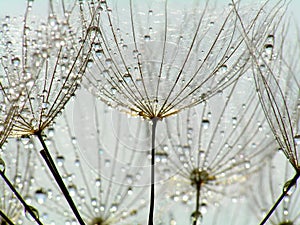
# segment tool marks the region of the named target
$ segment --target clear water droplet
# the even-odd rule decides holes
[[[35,221],[35,218],[39,219],[39,214],[37,209],[32,206],[28,205],[29,209],[29,210],[26,210],[25,208],[25,215],[27,219],[31,221]],[[30,212],[30,211],[35,215],[33,217]]]
[[[202,203],[200,206],[200,210],[201,214],[206,214],[208,210],[208,207],[206,203]]]
[[[204,129],[208,129],[210,124],[210,121],[207,119],[203,119],[202,122],[202,126]]]
[[[40,189],[36,191],[35,194],[35,198],[38,203],[41,204],[45,203],[45,202],[47,198],[47,193],[41,189]]]
[[[56,162],[58,166],[63,166],[64,162],[65,162],[65,158],[62,156],[57,156],[56,158]]]
[[[104,51],[101,49],[97,49],[95,52],[96,56],[99,58],[100,58],[104,55]]]
[[[127,73],[123,75],[123,78],[126,83],[130,83],[132,80],[132,78],[130,74]]]
[[[77,189],[75,185],[69,185],[68,188],[70,196],[73,197],[76,195]]]
[[[118,209],[118,205],[116,204],[112,204],[110,208],[110,212],[113,213],[115,213]]]
[[[150,35],[146,35],[145,34],[144,39],[146,42],[150,41],[151,38]]]
[[[202,220],[202,216],[201,212],[197,211],[194,211],[191,215],[191,222],[194,223],[196,222],[197,225],[200,225],[200,223]]]
[[[219,71],[221,74],[226,73],[228,69],[227,65],[224,64],[220,66]]]
[[[296,145],[300,145],[300,134],[296,134],[294,137],[294,140]]]
[[[96,198],[91,198],[91,204],[92,206],[96,206],[97,205],[97,201]]]
[[[288,195],[292,195],[294,192],[296,188],[295,182],[292,186],[292,184],[293,180],[290,180],[288,181],[284,184],[283,191],[288,193],[286,194]],[[290,190],[289,188],[290,186]]]
[[[16,67],[18,67],[20,64],[20,59],[17,57],[16,57],[12,59],[12,64]]]
[[[28,144],[30,140],[30,136],[28,135],[23,135],[22,134],[21,139],[22,144],[27,145]]]
[[[5,173],[5,168],[6,166],[4,161],[1,157],[0,159],[0,169],[1,173]]]
[[[95,181],[96,186],[99,187],[101,184],[101,179],[99,178],[98,177]]]

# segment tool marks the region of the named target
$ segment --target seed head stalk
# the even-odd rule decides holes
[[[283,189],[283,192],[281,194],[278,198],[277,200],[269,211],[268,213],[263,219],[260,224],[260,225],[264,225],[268,220],[276,209],[280,203],[281,203],[285,196],[287,196],[291,188],[297,184],[298,179],[300,176],[300,170],[298,169],[295,175],[292,179],[288,181],[287,186],[286,185]]]
[[[78,210],[77,209],[75,204],[69,193],[69,192],[64,183],[57,169],[50,153],[48,149],[42,136],[41,132],[36,132],[36,135],[38,138],[43,147],[43,150],[40,151],[40,153],[45,161],[55,180],[57,184],[61,190],[69,205],[78,221],[80,225],[85,225],[85,224]]]
[[[6,222],[10,225],[15,225],[8,217],[0,208],[0,218],[1,216],[4,220]],[[1,220],[0,222],[2,223]]]
[[[153,225],[154,206],[155,194],[155,143],[156,131],[156,127],[158,119],[159,118],[155,117],[151,119],[152,125],[152,135],[151,146],[152,144],[151,151],[151,181],[150,200],[150,205],[149,214],[148,225]]]
[[[16,189],[14,186],[6,176],[4,172],[5,171],[0,171],[0,174],[4,181],[9,187],[14,194],[18,199],[24,207],[26,212],[28,212],[36,222],[37,224],[42,225],[44,224],[39,220],[39,219],[37,215],[36,215],[32,209],[33,208],[29,206],[20,194]],[[0,215],[2,216],[2,211]],[[4,216],[3,218],[5,218]]]

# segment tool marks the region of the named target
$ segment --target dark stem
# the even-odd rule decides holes
[[[5,214],[0,208],[0,216],[4,219],[3,223],[5,221],[6,222],[10,225],[15,225]]]
[[[45,161],[55,180],[57,184],[61,190],[70,207],[78,221],[80,225],[85,225],[85,224],[79,212],[76,207],[74,202],[70,195],[68,190],[65,185],[58,171],[47,147],[40,132],[37,132],[36,135],[41,143],[43,147],[43,150],[40,151],[40,153]]]
[[[152,121],[152,141],[151,146],[152,144],[151,151],[151,185],[150,202],[149,217],[148,221],[148,225],[153,225],[154,204],[155,192],[155,140],[156,132],[157,118],[153,118]]]
[[[284,189],[282,193],[275,203],[269,211],[268,213],[261,222],[260,225],[261,225],[265,224],[272,214],[276,209],[281,202],[293,186],[296,185],[298,179],[300,175],[300,170],[298,170],[296,174],[290,181],[288,186],[286,187],[284,187]]]
[[[39,225],[43,225],[36,214],[34,213],[32,209],[25,201],[15,188],[14,186],[6,176],[4,173],[5,172],[0,171],[0,174],[5,182],[9,187],[14,194],[18,199],[24,207],[27,213],[28,212],[30,214]],[[1,215],[2,217],[2,214]]]
[[[196,186],[196,206],[195,213],[198,215],[199,210],[200,206],[199,201],[200,203],[200,191],[201,185],[197,183]],[[193,222],[193,225],[197,225],[197,222],[199,218],[197,216]]]

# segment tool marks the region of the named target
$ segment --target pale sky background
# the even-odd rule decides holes
[[[26,2],[26,0],[0,0],[0,19],[3,19],[6,15],[13,16],[22,16],[25,10]],[[300,15],[299,11],[300,7],[300,0],[292,0],[289,7],[288,14],[295,20],[298,25],[299,29],[300,27]],[[41,9],[43,8],[45,9],[48,7],[44,4],[46,4],[47,0],[35,0],[35,8],[39,8],[37,6],[38,4]],[[217,0],[217,2],[224,4],[231,1],[227,0]],[[48,11],[44,10],[39,10],[39,13],[45,13]],[[249,0],[245,0],[245,1],[250,2],[258,2],[257,0],[253,1]],[[274,0],[270,0],[274,2],[276,1]]]

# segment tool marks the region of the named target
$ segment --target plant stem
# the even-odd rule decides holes
[[[19,193],[15,188],[14,186],[6,176],[4,173],[5,172],[0,171],[0,174],[5,182],[7,184],[14,194],[18,199],[24,207],[27,213],[28,212],[30,214],[39,225],[43,225],[36,214],[34,213],[32,209],[25,201]],[[2,217],[2,214],[1,215]]]
[[[5,220],[1,222],[6,222],[10,225],[15,225],[5,214],[0,208],[0,216]]]
[[[55,180],[57,184],[61,190],[71,209],[78,221],[80,225],[85,225],[85,224],[78,210],[77,209],[75,204],[69,193],[69,192],[64,183],[56,167],[54,162],[46,145],[41,134],[41,132],[37,132],[36,135],[41,143],[43,147],[43,150],[40,151],[40,153],[45,161]]]
[[[295,185],[296,185],[298,179],[300,175],[300,170],[298,170],[296,174],[290,181],[288,186],[286,187],[284,187],[284,189],[282,193],[279,197],[275,203],[269,211],[268,213],[261,222],[260,225],[261,225],[265,224],[272,214],[276,209],[281,202],[287,194],[291,188]]]
[[[199,201],[200,203],[200,191],[201,185],[197,183],[196,186],[196,207],[195,211],[197,214],[198,215],[199,210],[200,206]],[[193,225],[197,225],[197,222],[199,218],[198,217],[193,221]]]
[[[152,137],[151,146],[152,144],[151,151],[151,185],[150,202],[149,217],[148,221],[148,225],[153,225],[154,204],[155,192],[155,145],[156,127],[158,119],[159,118],[153,118],[152,121]]]

